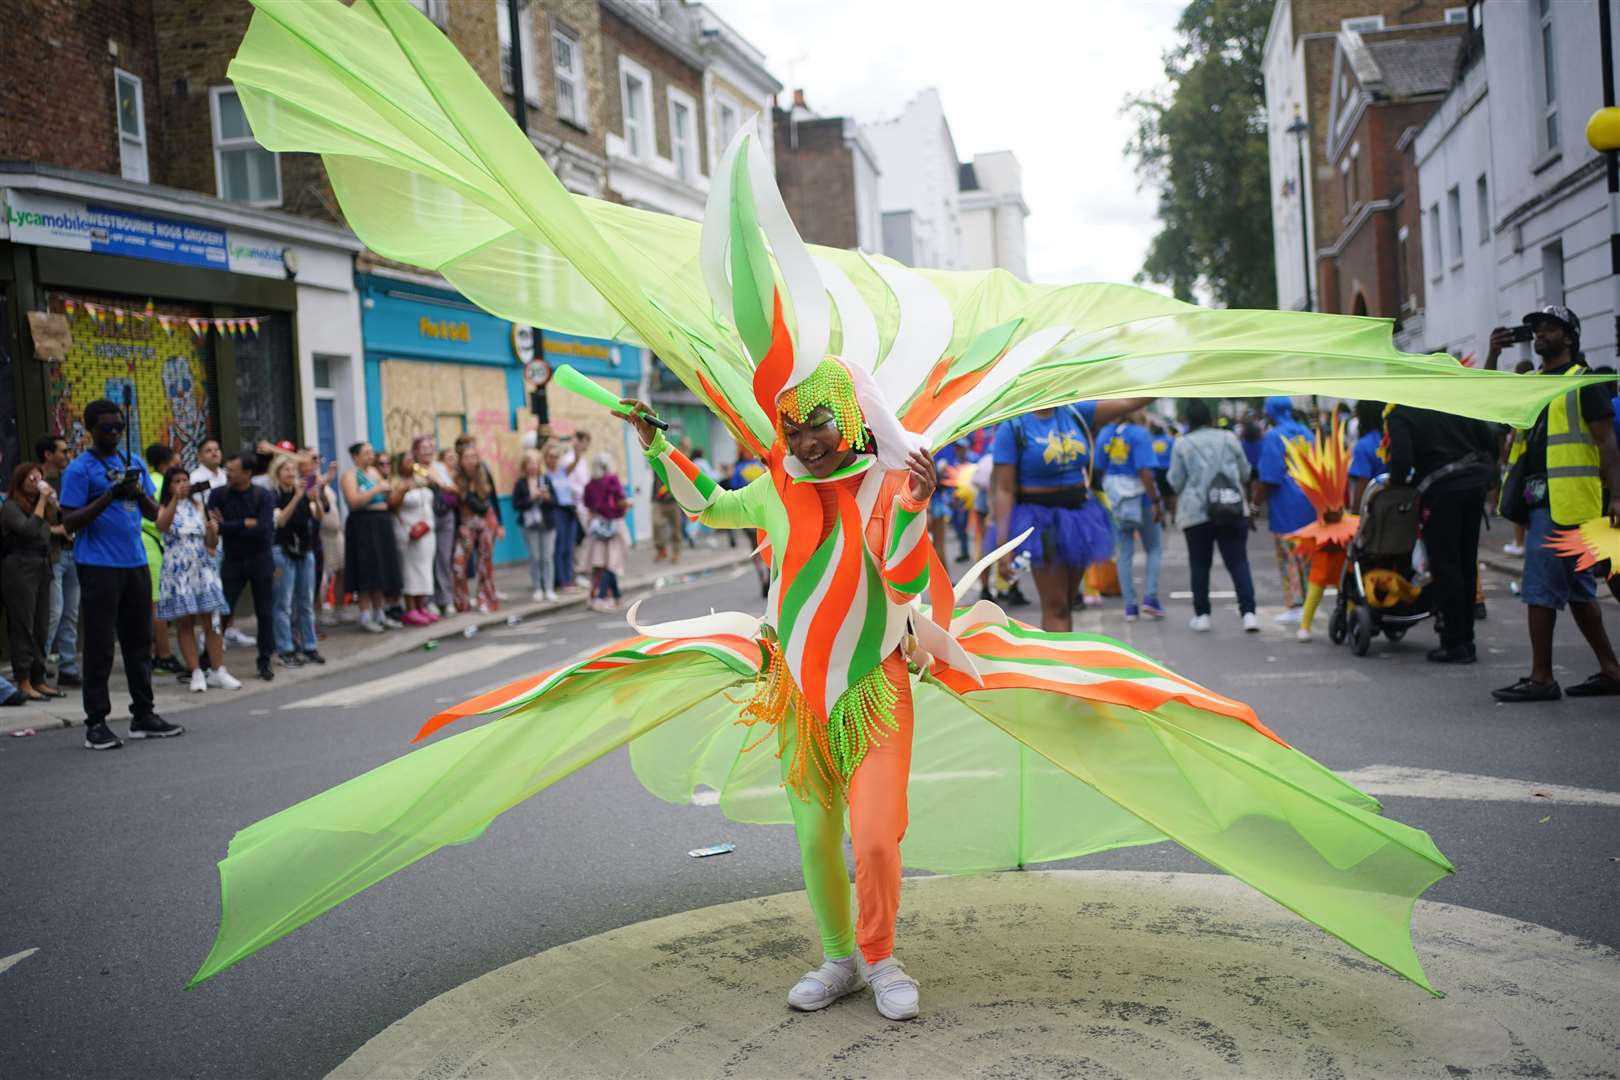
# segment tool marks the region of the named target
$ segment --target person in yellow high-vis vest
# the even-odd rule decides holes
[[[1501,702],[1552,701],[1563,696],[1620,695],[1620,664],[1604,627],[1592,573],[1575,569],[1576,558],[1557,554],[1545,543],[1555,528],[1575,526],[1605,515],[1620,528],[1620,454],[1613,425],[1614,408],[1608,387],[1575,384],[1568,394],[1552,402],[1525,436],[1521,470],[1530,507],[1521,597],[1527,605],[1533,664],[1529,676],[1492,693]],[[1534,351],[1541,358],[1541,377],[1566,377],[1586,372],[1576,360],[1580,338],[1579,318],[1565,306],[1550,305],[1525,316],[1523,322],[1533,328]],[[1553,677],[1552,640],[1558,610],[1567,606],[1601,666],[1599,672],[1563,691]]]

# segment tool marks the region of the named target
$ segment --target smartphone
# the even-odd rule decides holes
[[[1512,328],[1511,333],[1511,341],[1515,343],[1522,343],[1532,341],[1534,336],[1534,326],[1527,324],[1522,324]]]

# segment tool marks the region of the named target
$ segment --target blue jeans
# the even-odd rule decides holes
[[[1597,601],[1596,579],[1590,570],[1578,571],[1574,568],[1578,560],[1575,556],[1561,556],[1546,547],[1546,542],[1556,528],[1548,506],[1531,509],[1528,523],[1520,598],[1527,605],[1563,610],[1568,603],[1588,603]]]
[[[1118,569],[1124,605],[1128,608],[1136,607],[1138,602],[1132,566],[1134,554],[1134,541],[1139,535],[1146,555],[1145,596],[1157,602],[1162,555],[1161,528],[1149,515],[1140,522],[1129,524],[1114,522],[1118,548]],[[1144,506],[1144,516],[1152,512]]]
[[[275,567],[274,590],[274,633],[277,653],[310,652],[318,650],[313,610],[314,582],[314,552],[307,552],[301,556],[289,556],[278,544],[272,548]],[[294,628],[302,645],[294,647]]]
[[[76,675],[78,671],[77,657],[78,647],[77,636],[80,602],[78,575],[72,551],[68,549],[63,552],[53,567],[47,634],[45,641],[46,652],[59,654],[59,673]]]
[[[557,527],[555,531],[554,575],[558,587],[574,584],[574,550],[579,526],[572,507],[568,507],[567,512],[557,515]]]

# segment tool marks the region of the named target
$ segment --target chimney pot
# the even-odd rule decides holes
[[[793,103],[796,108],[807,108],[804,95],[804,91],[800,88],[793,91]]]

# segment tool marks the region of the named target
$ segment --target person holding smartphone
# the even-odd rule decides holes
[[[142,460],[119,447],[127,426],[123,410],[110,400],[95,400],[86,406],[82,421],[91,438],[91,448],[72,461],[62,476],[62,523],[74,537],[74,551],[83,608],[98,616],[83,621],[82,697],[86,716],[86,748],[99,751],[123,746],[106,724],[111,709],[108,686],[115,638],[122,655],[131,698],[130,739],[167,738],[184,734],[183,726],[169,723],[155,712],[149,663],[151,654],[151,584],[141,532],[141,520],[155,520],[159,511],[150,477]]]

